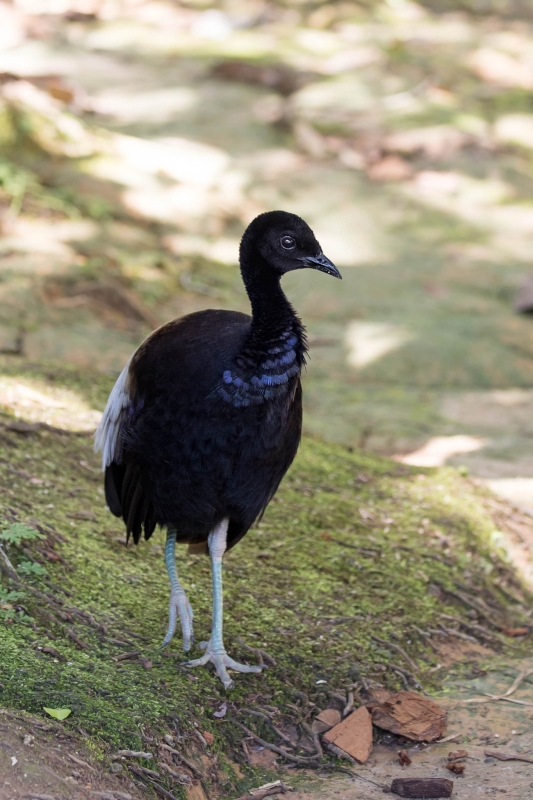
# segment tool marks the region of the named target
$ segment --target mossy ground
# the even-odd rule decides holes
[[[412,672],[402,655],[371,637],[377,637],[401,646],[420,667],[415,679],[428,688],[441,682],[437,654],[412,627],[436,629],[444,612],[460,617],[470,610],[446,592],[468,591],[485,601],[497,637],[491,650],[478,649],[474,657],[486,661],[502,645],[496,628],[527,622],[526,598],[512,571],[491,544],[495,526],[485,504],[485,494],[455,470],[425,471],[306,437],[293,467],[260,523],[225,559],[226,644],[233,656],[255,660],[239,641],[266,651],[277,663],[259,676],[237,676],[235,689],[228,697],[211,671],[182,668],[179,636],[166,652],[158,650],[166,625],[168,589],[163,560],[163,534],[159,532],[148,542],[125,548],[122,526],[105,509],[98,461],[86,434],[40,430],[23,434],[10,430],[7,413],[0,443],[2,514],[6,525],[15,520],[39,527],[47,538],[29,546],[29,555],[47,568],[47,578],[35,578],[21,588],[25,596],[13,603],[4,602],[0,635],[2,656],[0,700],[5,706],[39,714],[44,706],[72,708],[72,714],[63,724],[86,732],[100,752],[145,748],[143,736],[180,732],[185,747],[195,750],[194,725],[215,735],[209,756],[219,755],[216,797],[231,793],[237,778],[233,765],[247,771],[240,746],[242,732],[230,722],[232,716],[253,726],[248,717],[239,716],[239,708],[264,703],[277,707],[285,721],[293,723],[308,714],[308,701],[325,708],[332,695],[362,677],[401,688],[400,676],[386,666],[391,663]],[[56,388],[61,385],[100,405],[112,381],[48,365],[40,368],[11,358],[5,370],[23,380],[50,381]],[[208,638],[210,619],[210,572],[208,558],[179,553],[178,569],[195,611],[197,639]],[[232,701],[226,719],[212,716],[225,699]],[[141,658],[115,661],[116,656],[137,649]],[[23,555],[12,547],[9,556],[16,567]],[[153,668],[145,669],[143,659],[149,659]],[[11,587],[4,574],[3,591]],[[50,645],[58,654],[42,651]]]

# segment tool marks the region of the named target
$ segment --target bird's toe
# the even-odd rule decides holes
[[[237,662],[228,655],[225,650],[215,652],[210,642],[202,642],[198,645],[205,650],[204,654],[199,658],[185,662],[183,662],[183,666],[191,667],[202,666],[211,663],[213,664],[217,675],[227,690],[234,688],[234,682],[228,674],[228,668],[239,672],[257,674],[262,671],[262,667],[258,666],[251,666]]]
[[[161,647],[165,647],[173,638],[179,617],[182,631],[183,648],[186,653],[190,648],[191,644],[194,640],[193,631],[193,622],[194,614],[188,598],[183,591],[172,591],[169,602],[169,619],[167,631]]]

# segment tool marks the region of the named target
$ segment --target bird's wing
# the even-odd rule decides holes
[[[99,425],[94,435],[94,451],[102,453],[102,470],[104,471],[113,461],[120,462],[122,443],[120,434],[129,408],[132,404],[130,364],[132,359],[130,358],[119,376],[109,397]]]

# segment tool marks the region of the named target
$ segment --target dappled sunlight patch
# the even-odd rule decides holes
[[[190,255],[200,255],[213,261],[225,264],[232,265],[238,263],[239,243],[239,238],[221,237],[211,241],[203,236],[193,236],[176,234],[165,237],[164,241],[167,247],[174,253],[179,256]]]
[[[164,88],[156,87],[151,90],[138,90],[132,93],[116,88],[101,92],[94,100],[94,109],[97,113],[105,115],[122,125],[127,125],[143,122],[149,117],[151,124],[162,124],[174,118],[176,114],[186,113],[199,103],[198,93],[194,89],[180,86]]]
[[[497,141],[513,144],[517,144],[528,149],[533,149],[533,114],[518,113],[503,115],[497,119],[494,125],[494,135]]]
[[[483,81],[507,88],[514,88],[529,89],[533,88],[533,62],[529,59],[522,59],[496,49],[488,47],[483,47],[470,54],[467,60],[468,65]]]
[[[488,441],[484,438],[467,435],[453,435],[451,436],[438,436],[432,437],[421,447],[412,453],[394,456],[394,460],[413,466],[428,467],[434,467],[443,466],[449,458],[456,455],[474,452],[481,449],[487,445]]]
[[[53,386],[42,381],[2,376],[0,380],[0,409],[12,415],[17,419],[31,423],[39,422],[56,427],[76,431],[90,431],[95,429],[101,419],[101,412],[92,409],[80,395],[72,390]]]
[[[350,366],[360,369],[378,360],[388,354],[402,347],[414,338],[414,334],[403,326],[390,323],[366,322],[353,321],[349,323],[345,336],[345,342],[348,349],[347,362]]]
[[[478,430],[486,428],[505,429],[518,432],[522,435],[533,435],[533,390],[520,388],[510,388],[484,391],[456,392],[443,395],[438,403],[439,411],[445,418],[453,420]]]
[[[484,481],[488,487],[498,495],[506,500],[518,505],[527,507],[533,515],[533,477],[510,477],[508,478],[489,478]]]
[[[58,257],[71,263],[79,262],[79,257],[74,249],[69,243],[94,238],[98,235],[100,229],[97,223],[89,219],[77,220],[55,220],[52,224],[50,220],[26,216],[20,216],[10,220],[7,225],[7,235],[2,236],[2,249],[23,253],[35,253]]]

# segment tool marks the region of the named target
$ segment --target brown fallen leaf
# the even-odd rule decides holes
[[[214,742],[215,737],[214,736],[211,732],[207,731],[203,731],[203,736],[208,746],[211,746]]]
[[[372,727],[371,716],[366,707],[361,706],[333,728],[324,734],[323,739],[341,750],[362,764],[366,762],[372,749]]]
[[[405,750],[400,750],[398,753],[398,758],[400,766],[407,766],[411,765],[412,761],[407,751]]]
[[[402,691],[395,693],[388,693],[388,697],[381,693],[379,699],[375,698],[367,705],[371,711],[373,724],[381,728],[415,741],[434,741],[439,738],[446,729],[447,721],[447,711],[428,698],[411,691]]]
[[[466,764],[462,763],[455,762],[451,762],[446,764],[446,768],[455,774],[459,775],[463,774],[465,770]]]

